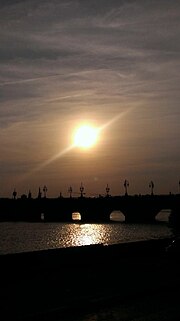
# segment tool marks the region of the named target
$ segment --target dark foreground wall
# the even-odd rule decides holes
[[[5,255],[0,256],[1,273],[0,278],[1,284],[0,305],[0,320],[58,320],[75,320],[75,316],[79,317],[83,314],[116,301],[121,302],[126,300],[127,302],[135,297],[143,295],[153,295],[153,292],[166,291],[180,284],[179,275],[179,262],[166,256],[165,249],[170,242],[170,238],[169,239],[157,240],[137,242],[110,246],[98,245],[71,248]]]

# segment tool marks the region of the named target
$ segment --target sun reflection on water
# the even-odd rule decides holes
[[[79,245],[88,245],[98,243],[100,243],[102,240],[103,229],[101,229],[101,233],[99,233],[99,228],[96,224],[90,225],[92,224],[82,224],[84,225],[80,225],[80,230],[81,232],[77,235],[76,240],[77,241]]]
[[[104,243],[105,239],[106,240],[109,233],[107,233],[107,228],[104,226],[100,224],[88,224],[78,223],[74,223],[72,224],[64,224],[64,226],[59,229],[55,228],[54,233],[55,242],[58,243],[57,246],[61,244],[61,246],[65,247],[70,246],[80,246],[94,244]]]

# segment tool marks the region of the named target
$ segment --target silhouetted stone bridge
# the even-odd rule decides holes
[[[36,222],[44,220],[46,222],[73,222],[72,213],[79,212],[81,216],[81,222],[109,222],[111,213],[116,210],[120,211],[124,214],[126,222],[153,222],[157,214],[163,209],[171,209],[173,213],[178,213],[180,209],[180,194],[176,195],[152,195],[130,196],[118,196],[110,197],[88,198],[84,197],[78,198],[62,198],[20,199],[0,199],[0,221],[29,221]]]

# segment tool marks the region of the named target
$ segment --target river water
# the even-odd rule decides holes
[[[157,217],[157,222],[154,224],[128,224],[123,222],[123,217],[120,213],[116,212],[111,215],[112,220],[111,223],[99,224],[85,224],[77,221],[72,223],[46,223],[42,222],[38,223],[20,222],[0,222],[0,254],[14,253],[32,251],[48,249],[96,244],[115,244],[119,243],[143,240],[155,239],[173,236],[173,232],[168,225],[168,219],[170,212],[167,210],[159,213]]]

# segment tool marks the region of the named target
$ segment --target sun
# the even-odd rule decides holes
[[[81,148],[86,149],[87,149],[93,146],[97,142],[98,134],[98,130],[95,128],[89,125],[83,125],[79,127],[75,133],[74,138],[74,145]]]

